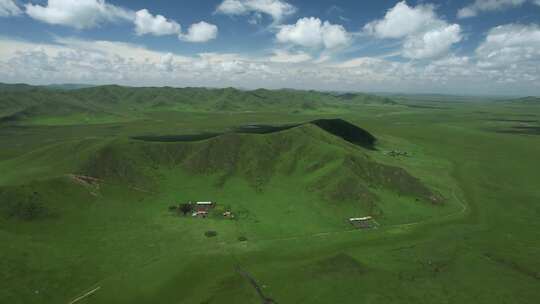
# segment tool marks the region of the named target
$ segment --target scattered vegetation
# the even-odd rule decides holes
[[[193,205],[189,203],[184,203],[179,205],[178,209],[181,213],[181,214],[185,216],[193,212]]]
[[[5,213],[7,217],[21,220],[30,221],[46,217],[49,212],[45,205],[41,196],[38,192],[25,193],[20,191],[13,192],[15,193],[0,194],[5,205]]]
[[[209,238],[215,237],[219,234],[215,231],[206,231],[205,234],[205,236]]]

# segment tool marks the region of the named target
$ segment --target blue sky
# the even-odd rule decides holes
[[[134,0],[0,0],[0,82],[57,83],[115,83],[138,86],[152,85],[269,88],[291,87],[303,89],[472,94],[540,95],[540,0],[359,1],[255,0],[150,1]]]

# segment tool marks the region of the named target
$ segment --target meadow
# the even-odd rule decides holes
[[[2,91],[0,148],[0,303],[69,303],[92,291],[75,303],[535,303],[540,301],[540,175],[538,167],[540,103],[446,96],[343,96],[318,92],[258,91],[251,95],[231,90],[205,92],[197,90],[180,102],[172,102],[185,92],[166,90],[163,96],[141,88],[142,98],[126,87],[78,89],[72,93],[31,88],[32,92]],[[319,119],[341,119],[363,129],[378,139],[373,149],[356,145],[307,122]],[[219,209],[207,219],[180,216],[168,210],[171,205],[192,200],[216,200]],[[233,132],[237,127],[254,124],[273,125],[303,124],[293,128],[269,134],[249,134]],[[137,137],[206,134],[222,135],[185,142],[151,142]],[[372,215],[379,224],[376,229],[353,229],[347,218]],[[42,97],[57,101],[61,94],[63,107],[42,106]],[[231,210],[236,216],[230,220],[219,215],[222,210]],[[96,177],[96,183],[81,181],[78,176]],[[390,151],[406,151],[408,156],[391,156]],[[18,99],[26,101],[25,108],[16,107]],[[208,238],[207,231],[218,233]]]

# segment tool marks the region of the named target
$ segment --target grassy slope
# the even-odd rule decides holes
[[[426,183],[467,203],[468,208],[439,214],[428,209],[423,218],[420,208],[412,208],[422,223],[409,225],[389,219],[380,230],[360,233],[340,232],[346,226],[326,210],[327,202],[315,193],[299,191],[299,184],[308,185],[314,177],[303,173],[280,174],[267,183],[263,193],[257,192],[246,173],[238,174],[219,187],[221,174],[193,175],[193,168],[175,169],[163,164],[151,174],[160,182],[152,194],[135,190],[125,192],[125,187],[114,183],[103,187],[96,198],[83,187],[73,187],[73,182],[61,175],[70,168],[53,166],[43,171],[59,177],[31,185],[29,189],[39,190],[51,205],[51,218],[28,222],[2,219],[0,236],[9,249],[1,252],[0,266],[4,277],[0,298],[12,303],[41,303],[64,302],[96,286],[103,287],[86,303],[152,303],[165,301],[175,303],[259,303],[254,289],[233,270],[238,263],[264,285],[265,294],[280,303],[411,303],[464,303],[530,303],[538,301],[538,220],[538,174],[534,166],[540,147],[537,136],[494,133],[489,128],[502,124],[485,120],[497,115],[511,118],[523,115],[540,115],[529,107],[512,107],[475,104],[464,107],[452,105],[447,110],[416,108],[381,111],[374,107],[344,116],[379,136],[381,150],[400,149],[412,152],[411,158],[390,159],[379,151],[365,152],[373,160],[403,167]],[[304,117],[278,115],[273,118],[249,114],[227,115],[218,121],[212,115],[192,117],[169,114],[162,123],[143,127],[127,124],[121,130],[100,127],[10,129],[11,134],[23,131],[21,146],[6,155],[0,166],[15,177],[3,177],[3,185],[19,184],[33,175],[10,173],[28,170],[55,159],[40,151],[16,157],[18,149],[34,149],[36,134],[46,134],[55,140],[46,144],[52,155],[79,154],[64,142],[73,139],[71,133],[100,135],[80,151],[98,151],[110,145],[108,137],[101,139],[100,134],[123,137],[144,132],[157,134],[176,129],[192,128],[205,131],[248,122],[308,120]],[[204,195],[250,212],[242,212],[245,219],[234,222],[215,219],[203,222],[192,219],[180,221],[165,210],[172,200],[200,198],[200,189],[205,189]],[[379,204],[407,223],[415,223],[414,215],[407,219],[406,202],[392,207],[395,197]],[[207,230],[218,230],[219,236],[208,240],[202,234]],[[315,153],[335,154],[321,144]],[[293,206],[284,214],[283,208],[269,208],[269,204]],[[68,189],[71,199],[67,202],[62,194]],[[68,161],[76,168],[86,162]],[[247,236],[248,242],[238,242],[238,236]],[[336,211],[339,218],[351,211]],[[376,193],[384,198],[387,193]]]

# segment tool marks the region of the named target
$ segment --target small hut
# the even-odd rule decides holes
[[[201,211],[202,212],[207,212],[215,207],[215,203],[213,202],[196,202],[195,205],[195,211],[197,212]]]
[[[361,229],[367,229],[375,227],[373,218],[370,216],[365,216],[367,217],[351,218],[350,217],[349,222],[355,227]]]

